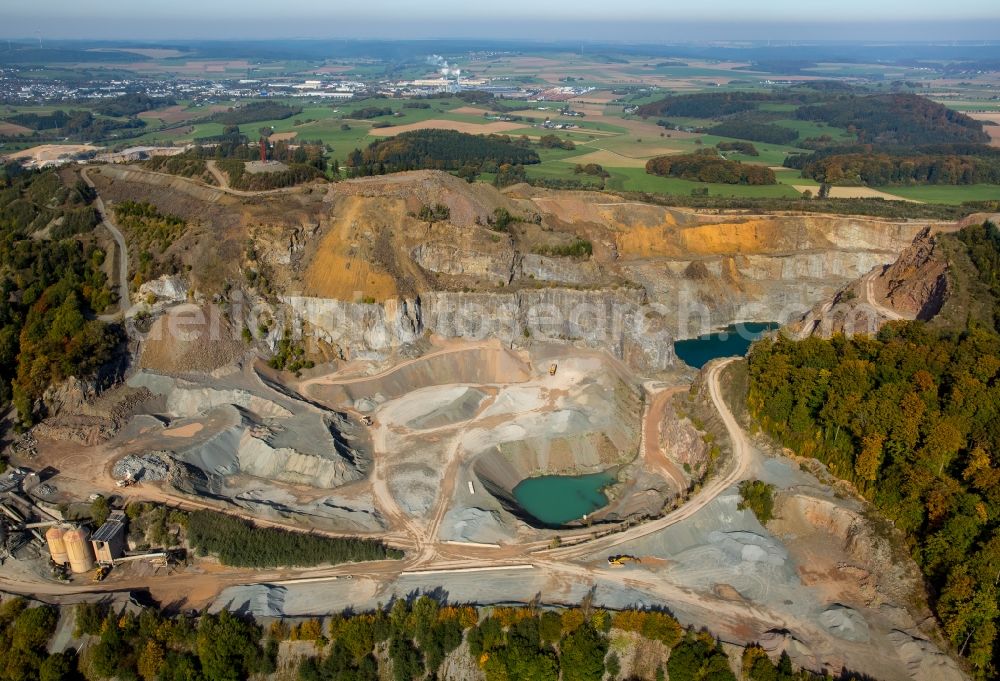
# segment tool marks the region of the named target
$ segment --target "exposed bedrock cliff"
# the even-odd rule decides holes
[[[877,264],[819,302],[801,316],[793,320],[785,329],[792,335],[800,338],[812,335],[827,337],[837,333],[858,334],[875,334],[888,321],[903,319],[931,320],[939,312],[948,298],[951,287],[949,279],[949,258],[940,241],[951,237],[933,234],[929,229],[921,232],[907,248],[890,264]]]
[[[583,291],[559,288],[549,288],[500,293],[428,292],[416,300],[388,301],[383,304],[350,303],[337,300],[292,296],[283,299],[298,320],[305,321],[317,338],[338,346],[349,356],[375,358],[383,356],[397,347],[415,342],[425,331],[445,337],[478,340],[496,338],[507,344],[520,345],[535,339],[571,342],[586,347],[605,350],[642,371],[656,371],[670,367],[674,360],[673,340],[659,311],[647,304],[645,292],[640,289]]]

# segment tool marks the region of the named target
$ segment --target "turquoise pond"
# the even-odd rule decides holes
[[[616,481],[615,475],[607,472],[578,476],[543,476],[525,479],[513,488],[513,494],[521,508],[528,514],[545,525],[556,526],[570,522],[605,506],[609,502],[602,490]]]
[[[727,327],[723,330],[691,339],[675,341],[674,345],[677,356],[689,366],[700,369],[711,360],[722,357],[744,356],[753,341],[757,340],[770,331],[778,329],[780,325],[775,322],[760,323],[748,322]]]

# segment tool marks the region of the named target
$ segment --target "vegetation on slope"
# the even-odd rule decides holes
[[[31,425],[40,414],[36,413],[36,402],[49,386],[72,376],[87,378],[110,359],[119,339],[118,330],[92,318],[115,301],[102,268],[105,254],[94,245],[90,232],[96,220],[88,205],[94,195],[81,181],[68,188],[54,171],[22,173],[0,185],[0,359],[0,404],[15,403],[21,426]],[[33,238],[35,232],[49,226],[51,240]]]
[[[752,511],[760,523],[764,525],[772,519],[774,503],[773,496],[773,486],[760,480],[747,480],[740,483],[739,488],[741,500],[738,504],[739,510],[747,509]]]
[[[877,337],[761,341],[751,349],[749,406],[766,431],[802,455],[819,458],[835,474],[850,482],[907,536],[914,559],[921,568],[932,593],[932,606],[954,648],[968,658],[980,678],[992,677],[997,666],[996,637],[1000,614],[1000,462],[995,458],[1000,449],[1000,336],[992,329],[975,326],[962,330],[931,330],[919,321],[886,325]],[[967,244],[980,278],[996,291],[1000,260],[1000,236],[991,225],[964,230],[958,237]]]
[[[138,253],[138,260],[132,284],[136,288],[144,282],[152,279],[161,274],[164,267],[158,264],[155,256],[161,255],[185,232],[187,225],[186,221],[175,215],[163,214],[152,204],[145,202],[122,201],[113,205],[116,224],[121,228],[134,251]]]
[[[231,159],[217,161],[218,168],[228,174],[230,188],[245,191],[264,191],[293,186],[323,177],[323,173],[312,165],[293,163],[284,170],[254,173],[246,171],[246,161]]]

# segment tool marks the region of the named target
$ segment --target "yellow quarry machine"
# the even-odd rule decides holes
[[[608,565],[618,567],[626,565],[630,563],[641,563],[640,559],[634,556],[624,554],[614,555],[608,557]]]
[[[554,376],[557,372],[558,366],[556,363],[552,363],[549,368],[549,374],[550,376]]]

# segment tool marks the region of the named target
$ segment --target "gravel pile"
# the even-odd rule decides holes
[[[170,469],[170,462],[164,453],[151,452],[140,456],[134,455],[128,455],[116,462],[112,470],[112,476],[118,479],[126,479],[150,481],[157,481],[167,479]]]

